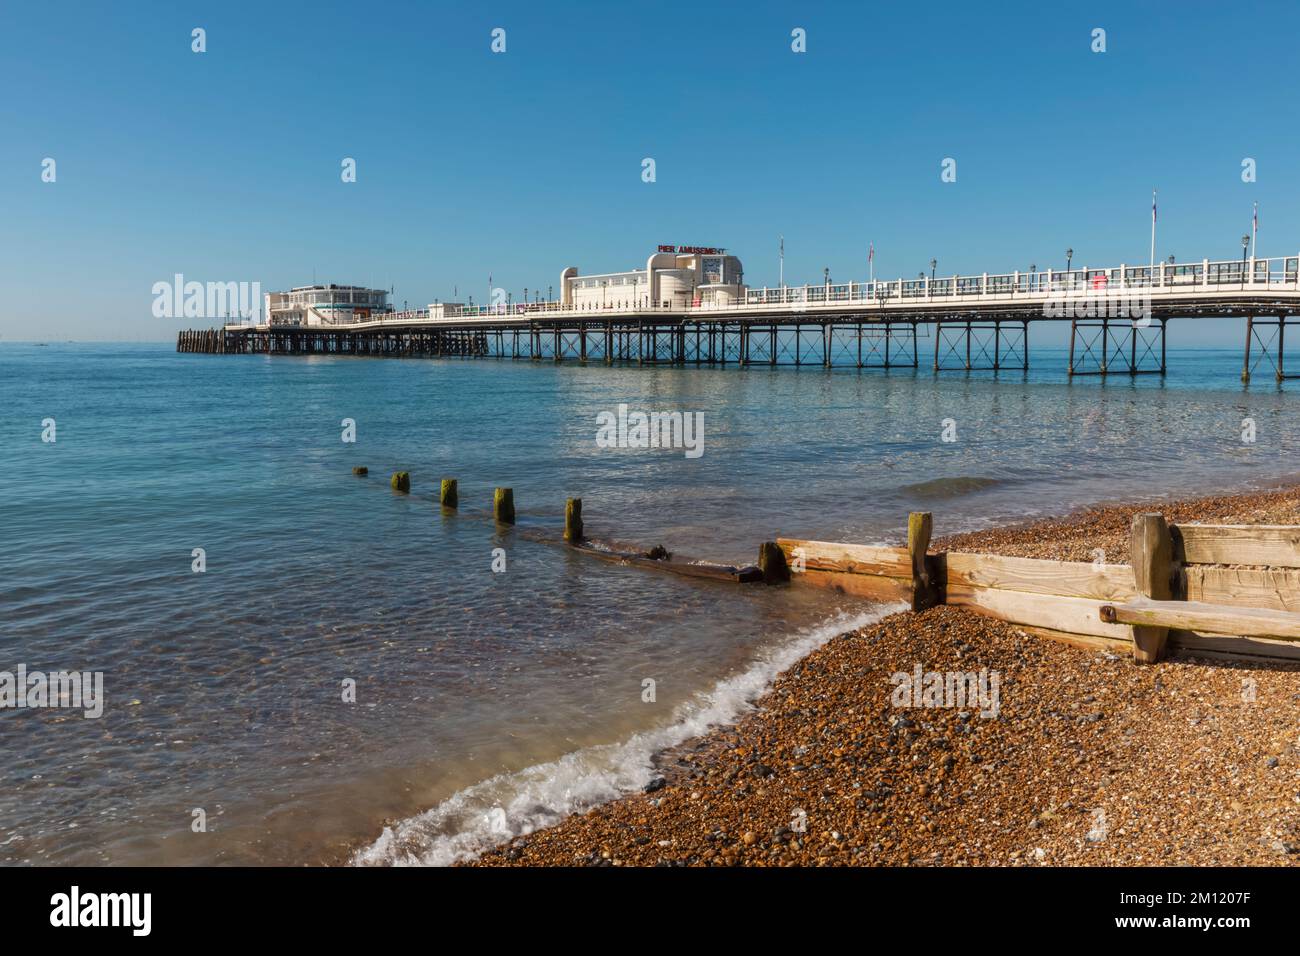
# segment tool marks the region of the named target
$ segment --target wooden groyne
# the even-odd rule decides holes
[[[1202,655],[1300,659],[1300,526],[1168,524],[1160,513],[1137,514],[1131,521],[1129,564],[1049,560],[982,553],[930,551],[933,517],[928,511],[910,513],[906,548],[787,538],[761,544],[756,565],[738,566],[677,559],[662,545],[648,550],[592,541],[585,536],[581,498],[568,498],[562,537],[532,529],[518,533],[545,543],[562,544],[573,552],[624,565],[729,583],[807,584],[879,601],[904,602],[915,612],[947,603],[1013,624],[1032,634],[1076,645],[1128,654],[1138,663],[1157,663],[1170,647]],[[496,487],[490,514],[501,530],[515,527],[514,488]],[[443,478],[436,499],[448,514],[459,510],[458,480]],[[410,472],[394,472],[389,485],[400,494],[411,492]],[[365,477],[369,470],[359,465],[352,474]]]
[[[907,549],[781,538],[777,542],[796,581],[881,600],[903,600],[917,610],[938,603],[960,606],[1022,627],[1027,632],[1076,645],[1127,653],[1140,663],[1156,663],[1170,647],[1198,654],[1300,659],[1300,579],[1300,526],[1171,525],[1159,513],[1134,515],[1130,537],[1131,561],[1128,565],[1047,560],[961,552],[927,553],[929,515],[912,514]]]

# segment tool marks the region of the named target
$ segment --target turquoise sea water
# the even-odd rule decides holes
[[[617,566],[568,552],[556,542],[566,496],[581,496],[590,537],[664,546],[681,555],[746,564],[776,534],[864,542],[901,541],[909,509],[933,510],[937,535],[1100,502],[1263,486],[1291,478],[1300,437],[1295,390],[1262,378],[1243,389],[1238,352],[1170,351],[1170,376],[1065,381],[1060,350],[1035,350],[1030,373],[581,367],[575,363],[176,355],[170,345],[3,345],[0,363],[0,669],[103,671],[106,708],[97,720],[68,709],[0,710],[0,862],[157,863],[447,862],[512,833],[646,782],[653,750],[733,714],[791,657],[878,609],[826,593],[713,584]],[[702,412],[704,453],[598,446],[596,417],[624,403],[634,410]],[[514,487],[519,529],[501,530],[488,518],[493,485]],[[459,478],[461,511],[445,515],[435,502],[439,478]],[[411,471],[412,494],[393,493],[386,478],[398,468]],[[341,441],[345,418],[356,421],[356,443]],[[43,420],[53,418],[57,441],[42,442]],[[206,572],[192,571],[194,548],[205,550]],[[1256,441],[1242,442],[1243,419],[1254,421]],[[505,549],[506,572],[492,571],[496,549]]]

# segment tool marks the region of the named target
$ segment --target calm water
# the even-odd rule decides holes
[[[1300,435],[1293,397],[1262,378],[1242,389],[1238,352],[1170,352],[1171,376],[1064,382],[1062,353],[1036,350],[1029,375],[808,369],[676,370],[500,362],[176,355],[168,345],[0,346],[0,669],[103,671],[106,706],[99,720],[68,709],[0,710],[0,862],[155,863],[444,862],[647,780],[652,752],[737,712],[777,670],[820,641],[880,609],[820,593],[709,584],[620,567],[570,553],[535,536],[560,530],[565,496],[581,495],[590,537],[665,545],[681,555],[747,563],[774,534],[876,542],[900,540],[909,508],[933,509],[939,534],[1117,499],[1265,485],[1292,476]],[[704,412],[704,454],[597,447],[596,416],[622,403],[641,410]],[[494,484],[514,486],[520,530],[500,533],[486,514]],[[439,477],[460,479],[461,513],[445,516],[433,500]],[[409,469],[413,494],[393,494],[386,475]],[[341,442],[341,419],[356,420],[356,444]],[[41,442],[44,418],[56,419],[57,442]],[[1257,443],[1240,440],[1245,417],[1256,421]],[[192,572],[192,549],[206,550],[207,571]],[[493,573],[493,549],[506,550],[507,571]],[[196,809],[205,811],[208,832],[191,832]],[[940,441],[945,418],[954,421],[957,441]],[[655,701],[643,701],[643,680],[655,680]],[[346,680],[356,681],[356,702],[343,701]]]

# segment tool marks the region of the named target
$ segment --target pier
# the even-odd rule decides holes
[[[1071,323],[1068,375],[1165,374],[1169,322],[1174,319],[1237,318],[1244,319],[1243,382],[1261,369],[1285,380],[1285,327],[1300,311],[1300,257],[1287,257],[1022,272],[745,289],[734,301],[673,304],[643,298],[631,303],[521,302],[487,306],[433,305],[423,310],[383,313],[365,320],[333,325],[236,325],[179,332],[177,351],[228,354],[458,357],[692,366],[804,366],[954,370],[1028,370],[1030,325],[1037,322]]]

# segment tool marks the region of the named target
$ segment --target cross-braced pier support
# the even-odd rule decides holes
[[[1068,367],[1068,376],[1122,374],[1166,374],[1166,319],[1104,319],[1072,320]]]
[[[1262,363],[1267,362],[1274,372],[1275,379],[1279,382],[1292,378],[1300,378],[1300,374],[1286,374],[1284,361],[1285,333],[1288,315],[1282,314],[1274,318],[1247,316],[1245,348],[1243,361],[1242,382],[1248,384],[1255,369]],[[1252,345],[1259,347],[1252,362]]]
[[[1028,370],[1028,320],[1003,320],[983,321],[961,320],[957,321],[936,321],[934,325],[934,349],[933,370],[988,370],[997,371],[1008,369]]]

